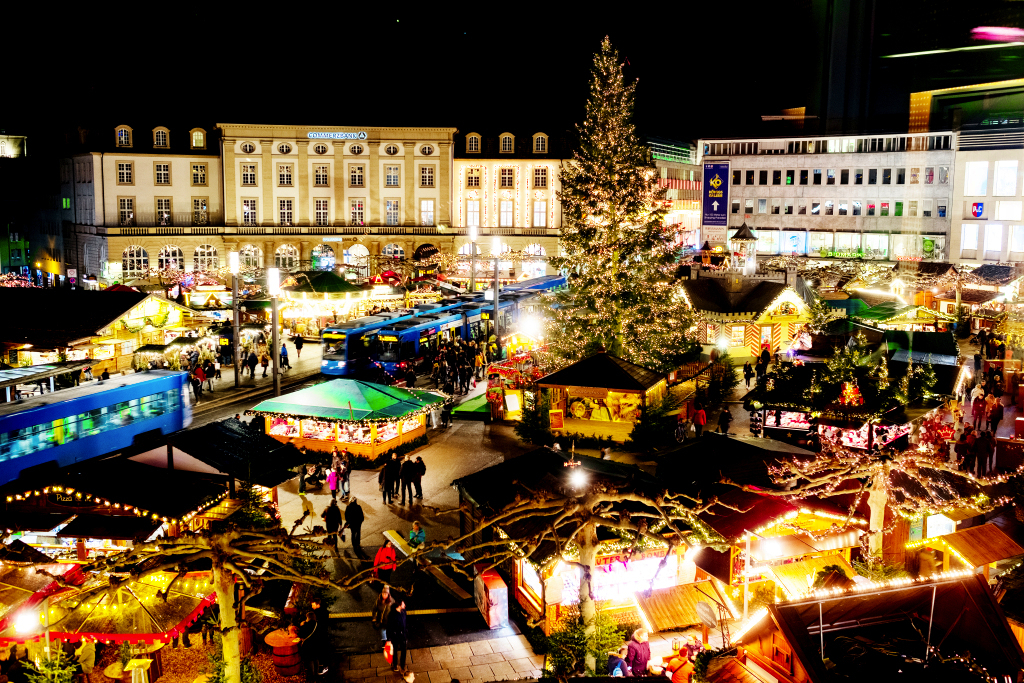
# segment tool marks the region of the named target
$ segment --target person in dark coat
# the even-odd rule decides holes
[[[733,417],[727,405],[723,405],[721,412],[718,419],[719,427],[719,432],[723,434],[728,434]]]
[[[743,374],[745,381],[745,385],[748,390],[750,387],[750,381],[755,375],[753,368],[748,360],[744,365],[743,370]]]
[[[304,345],[304,338],[300,335],[296,335],[293,340],[294,345],[296,350],[296,354],[297,358],[301,358],[301,351]]]
[[[629,677],[632,675],[629,668],[624,659],[628,652],[628,646],[623,646],[619,649],[617,654],[610,654],[608,662],[608,676],[613,677]]]
[[[352,546],[357,557],[365,559],[370,559],[361,547],[361,526],[364,520],[364,513],[356,498],[353,497],[345,510],[345,521],[349,528],[352,538]]]
[[[342,515],[335,499],[332,499],[330,503],[321,516],[325,523],[327,534],[325,543],[333,545],[337,550],[338,546],[338,533],[342,524]]]
[[[250,370],[250,377],[254,379],[255,375],[256,368],[259,363],[259,360],[255,352],[251,351],[247,357],[246,364]]]
[[[413,492],[412,483],[415,476],[416,464],[409,459],[409,455],[404,457],[400,471],[401,502],[402,506],[406,504],[406,497],[407,491],[410,505],[413,499]]]
[[[414,477],[413,482],[416,492],[416,498],[421,499],[423,498],[422,491],[422,478],[425,474],[426,470],[425,464],[421,456],[417,456],[414,464],[416,468],[414,472]]]
[[[634,676],[643,676],[647,675],[649,660],[650,662],[650,646],[648,640],[648,634],[646,630],[642,628],[636,630],[633,634],[631,639],[627,644],[627,653],[625,660],[631,671]]]
[[[396,599],[396,603],[388,617],[387,635],[394,648],[394,653],[392,663],[392,671],[404,671],[406,667],[408,640],[406,614],[406,607],[404,599]]]
[[[761,364],[763,364],[766,370],[771,360],[771,353],[767,348],[763,348],[759,359]]]
[[[383,470],[383,483],[384,502],[389,505],[397,492],[396,487],[399,480],[401,464],[397,459],[397,454],[393,452],[390,459],[385,464]]]

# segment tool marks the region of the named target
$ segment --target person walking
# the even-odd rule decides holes
[[[751,380],[755,375],[754,371],[749,360],[744,365],[743,370],[743,374],[745,381],[746,388],[749,389]]]
[[[396,555],[395,550],[390,541],[386,540],[374,557],[373,569],[374,576],[379,579],[382,583],[389,584],[391,580],[391,575],[393,570],[396,566]]]
[[[718,421],[719,427],[719,432],[727,435],[733,418],[727,405],[723,405]]]
[[[364,513],[356,498],[353,497],[347,506],[345,512],[345,522],[351,532],[352,540],[352,546],[356,556],[362,559],[369,559],[361,547],[361,526],[364,520]]]
[[[390,587],[385,584],[374,604],[371,614],[371,622],[380,635],[382,648],[388,639],[387,634],[388,621],[390,614],[395,602],[394,598],[390,595]]]
[[[203,370],[207,384],[207,390],[213,393],[212,385],[212,381],[216,372],[213,362],[214,361],[208,360],[203,364]]]
[[[388,639],[392,644],[394,651],[392,663],[392,671],[405,673],[408,645],[408,641],[405,600],[400,598],[397,601],[388,618],[387,633]]]
[[[989,413],[988,420],[988,431],[995,434],[1004,415],[1004,408],[1001,401],[997,400],[992,407]]]
[[[341,458],[339,466],[340,487],[344,499],[350,495],[350,488],[351,466],[347,454]]]
[[[696,434],[696,438],[701,438],[704,427],[707,422],[707,416],[702,406],[698,405],[693,417],[693,422]]]
[[[422,479],[425,474],[426,470],[425,464],[421,456],[417,456],[414,464],[415,466],[413,482],[416,492],[415,498],[423,499],[422,490]]]
[[[280,365],[282,369],[286,368],[291,370],[291,367],[288,358],[288,354],[287,349],[285,343],[282,342],[280,353]]]
[[[342,514],[339,508],[336,500],[332,499],[330,503],[321,516],[325,523],[327,534],[325,541],[326,544],[333,545],[336,552],[338,548],[338,533],[342,525]]]
[[[981,395],[977,395],[973,400],[971,405],[972,411],[972,415],[971,413],[974,428],[976,429],[980,428],[981,422],[986,410],[986,403],[984,397]]]
[[[407,492],[410,505],[413,499],[413,489],[412,484],[415,474],[416,467],[414,462],[410,460],[409,456],[404,456],[400,471],[401,504],[405,506]]]
[[[270,361],[269,355],[266,353],[261,353],[260,364],[262,367],[262,378],[267,378],[267,372],[269,367]]]
[[[327,480],[332,499],[336,500],[339,481],[339,474],[337,468],[332,467],[328,472],[327,476]]]
[[[293,343],[295,347],[296,351],[297,358],[300,359],[301,357],[301,352],[304,345],[304,338],[300,335],[296,335],[293,339]]]

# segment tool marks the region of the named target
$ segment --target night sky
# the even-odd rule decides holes
[[[820,33],[810,20],[812,0],[777,2],[720,2],[573,4],[571,11],[554,4],[506,3],[499,15],[492,4],[432,5],[428,12],[364,11],[355,4],[249,3],[235,7],[194,10],[200,3],[165,5],[171,12],[134,5],[81,5],[68,11],[39,3],[7,8],[3,57],[8,77],[0,128],[41,136],[56,126],[113,119],[158,119],[365,126],[378,125],[522,126],[548,130],[570,127],[582,118],[592,56],[606,33],[627,62],[626,75],[638,79],[636,121],[642,134],[682,139],[731,134],[755,125],[761,115],[807,104],[819,61]],[[950,1],[882,3],[896,8],[878,20],[887,33],[878,43],[915,49],[963,39],[969,19]],[[931,31],[919,31],[920,22],[908,21],[925,7]],[[994,3],[1019,18],[1024,2]],[[915,27],[900,43],[891,31],[902,25]]]

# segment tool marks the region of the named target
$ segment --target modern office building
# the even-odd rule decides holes
[[[851,258],[887,261],[947,260],[956,136],[951,131],[914,135],[900,134],[866,137],[799,137],[756,139],[700,139],[701,162],[729,162],[729,236],[744,222],[757,233],[757,255],[791,254],[825,258]],[[713,246],[726,247],[726,229],[702,227],[702,237]]]
[[[659,184],[666,189],[665,204],[666,211],[665,224],[676,232],[678,243],[684,247],[699,248],[701,244],[699,240],[700,230],[700,204],[701,168],[697,163],[697,147],[692,143],[653,137],[648,137],[645,141],[650,151],[651,161],[657,169]]]

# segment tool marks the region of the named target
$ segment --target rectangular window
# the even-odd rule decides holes
[[[363,187],[364,183],[364,167],[360,165],[352,165],[350,168],[350,186],[355,187]]]
[[[824,203],[824,215],[834,215],[834,200],[826,200]]]
[[[467,187],[480,187],[480,169],[476,168],[467,170]]]
[[[808,185],[808,174],[809,174],[808,170],[804,169],[805,170],[800,170],[800,185]]]
[[[757,231],[757,252],[762,253],[776,254],[779,253],[780,239],[780,230],[770,230],[762,229]]]
[[[547,213],[547,200],[536,200],[533,204],[533,227],[546,227]]]
[[[208,200],[204,197],[192,197],[193,213],[193,225],[206,225],[208,222]]]
[[[890,203],[884,201],[880,203],[880,211],[879,215],[884,217],[885,216],[889,216]]]
[[[978,231],[979,226],[976,224],[965,224],[962,225],[962,231],[961,244],[962,250],[976,250],[978,246]]]
[[[813,169],[813,185],[822,185],[822,169]]]
[[[912,217],[916,217],[918,208],[918,200],[909,200],[907,203],[907,212],[905,215]]]
[[[292,166],[289,164],[279,165],[279,186],[292,186]]]
[[[364,225],[365,210],[364,203],[364,199],[360,198],[355,198],[350,200],[350,217],[351,225],[356,226]]]
[[[781,200],[780,198],[773,198],[772,201],[771,213],[774,215],[780,214]]]
[[[892,169],[883,169],[882,176],[882,184],[887,185],[891,184],[892,174]]]
[[[934,167],[925,167],[924,171],[923,182],[925,184],[933,184],[934,180]]]
[[[1017,160],[1001,160],[995,162],[993,190],[994,196],[1015,196],[1017,185],[1017,172],[1018,164]]]
[[[780,249],[782,253],[797,254],[804,254],[806,251],[806,237],[807,233],[803,231],[793,231],[783,230],[781,236]]]
[[[848,214],[848,204],[846,200],[840,200],[838,206],[838,215],[844,216]]]
[[[835,185],[836,181],[836,169],[826,169],[826,185]]]
[[[742,171],[738,170],[732,170],[732,185],[740,185],[742,178]]]
[[[786,170],[786,186],[790,186],[794,185],[795,179],[795,170]]]
[[[793,215],[793,199],[786,199],[784,206],[784,215]]]
[[[1022,217],[1022,201],[996,201],[995,220],[1019,221]]]
[[[499,227],[513,227],[513,206],[514,202],[510,200],[501,200],[499,206],[500,210],[499,217]]]
[[[876,200],[867,200],[867,214],[865,215],[872,216],[876,216]]]
[[[772,173],[772,185],[782,185],[782,170],[774,170]]]
[[[767,213],[767,199],[758,199],[758,213],[763,214]]]
[[[940,166],[938,169],[937,178],[939,184],[948,184],[949,180],[948,167]]]
[[[400,205],[398,199],[386,199],[386,225],[391,226],[395,226],[399,225],[399,215]]]
[[[906,168],[897,168],[896,171],[896,184],[901,185],[905,184],[906,176]]]
[[[857,216],[862,215],[862,202],[858,200],[854,200],[852,203],[853,210],[852,215]]]
[[[766,170],[759,171],[758,184],[761,185],[768,185],[768,171]]]
[[[998,258],[1001,252],[1002,226],[997,224],[990,224],[985,226],[985,258]]]
[[[868,174],[868,184],[873,185],[877,184],[877,169],[869,169]]]
[[[754,199],[744,199],[744,211],[745,215],[752,215],[754,212]]]
[[[937,217],[943,218],[946,217],[946,205],[939,204],[937,207]]]
[[[434,187],[434,166],[424,166],[420,168],[421,174],[421,187]]]
[[[821,254],[826,254],[833,249],[834,235],[829,232],[810,232],[807,239],[808,245],[808,254],[820,255]]]
[[[754,170],[747,170],[745,176],[746,174],[746,180],[745,185],[754,185]]]
[[[535,137],[535,146],[534,151],[538,153],[545,153],[547,150],[546,142],[546,138],[542,136]]]
[[[734,214],[738,214],[740,210],[740,201],[737,199],[733,199],[731,203],[732,213]]]
[[[386,187],[399,187],[399,179],[400,167],[397,165],[389,165],[385,167]]]
[[[165,163],[157,163],[155,166],[155,184],[160,185],[169,185],[170,181],[169,164]]]
[[[820,202],[811,202],[811,211],[812,215],[820,215]]]
[[[858,233],[840,232],[834,234],[834,251],[846,254],[852,254],[858,252],[861,247],[861,235]]]
[[[797,210],[797,215],[807,215],[807,201],[801,198],[796,200]]]
[[[932,199],[922,199],[921,202],[922,217],[932,217]]]
[[[548,169],[543,167],[534,168],[534,188],[547,188],[548,184]]]
[[[840,184],[845,185],[849,184],[849,169],[844,169],[840,171]]]
[[[896,201],[892,203],[894,204],[894,209],[893,216],[903,216],[904,202],[900,201]]]
[[[205,186],[207,183],[207,165],[205,164],[192,164],[192,185],[197,186]]]
[[[1010,227],[1010,251],[1019,253],[1024,252],[1024,225],[1014,225]]]
[[[500,171],[500,188],[514,188],[514,168],[502,168]]]
[[[329,199],[315,199],[315,224],[318,226],[329,226]]]
[[[257,169],[256,164],[241,164],[241,184],[244,186],[256,186],[257,182]]]
[[[324,187],[328,186],[329,182],[329,166],[325,165],[317,165],[314,170],[315,186]]]
[[[739,325],[733,325],[730,330],[730,345],[735,347],[744,345],[745,326]]]
[[[920,181],[920,168],[911,167],[910,172],[910,184],[918,184]]]
[[[134,198],[119,198],[118,202],[119,206],[119,217],[121,225],[134,225]]]
[[[987,178],[988,162],[984,161],[970,161],[966,163],[965,172],[965,183],[964,196],[987,196]]]
[[[279,217],[280,225],[287,226],[292,225],[293,215],[293,200],[289,199],[279,199]]]
[[[859,185],[863,184],[864,174],[862,169],[856,169],[854,173],[854,184]]]
[[[434,200],[430,199],[425,199],[420,201],[420,224],[423,226],[434,226]]]
[[[471,136],[467,138],[467,152],[480,152],[480,138],[476,136]]]
[[[156,198],[156,205],[157,221],[160,226],[169,226],[173,224],[171,212],[171,198]]]
[[[467,227],[473,227],[478,228],[480,225],[480,204],[479,200],[467,200],[467,219],[466,223]]]
[[[889,237],[887,234],[866,234],[863,236],[864,242],[864,255],[866,258],[885,259],[888,253]]]
[[[249,226],[253,226],[257,225],[257,199],[242,199],[243,217],[243,224]]]
[[[133,163],[129,162],[119,162],[117,165],[117,184],[133,184]]]

